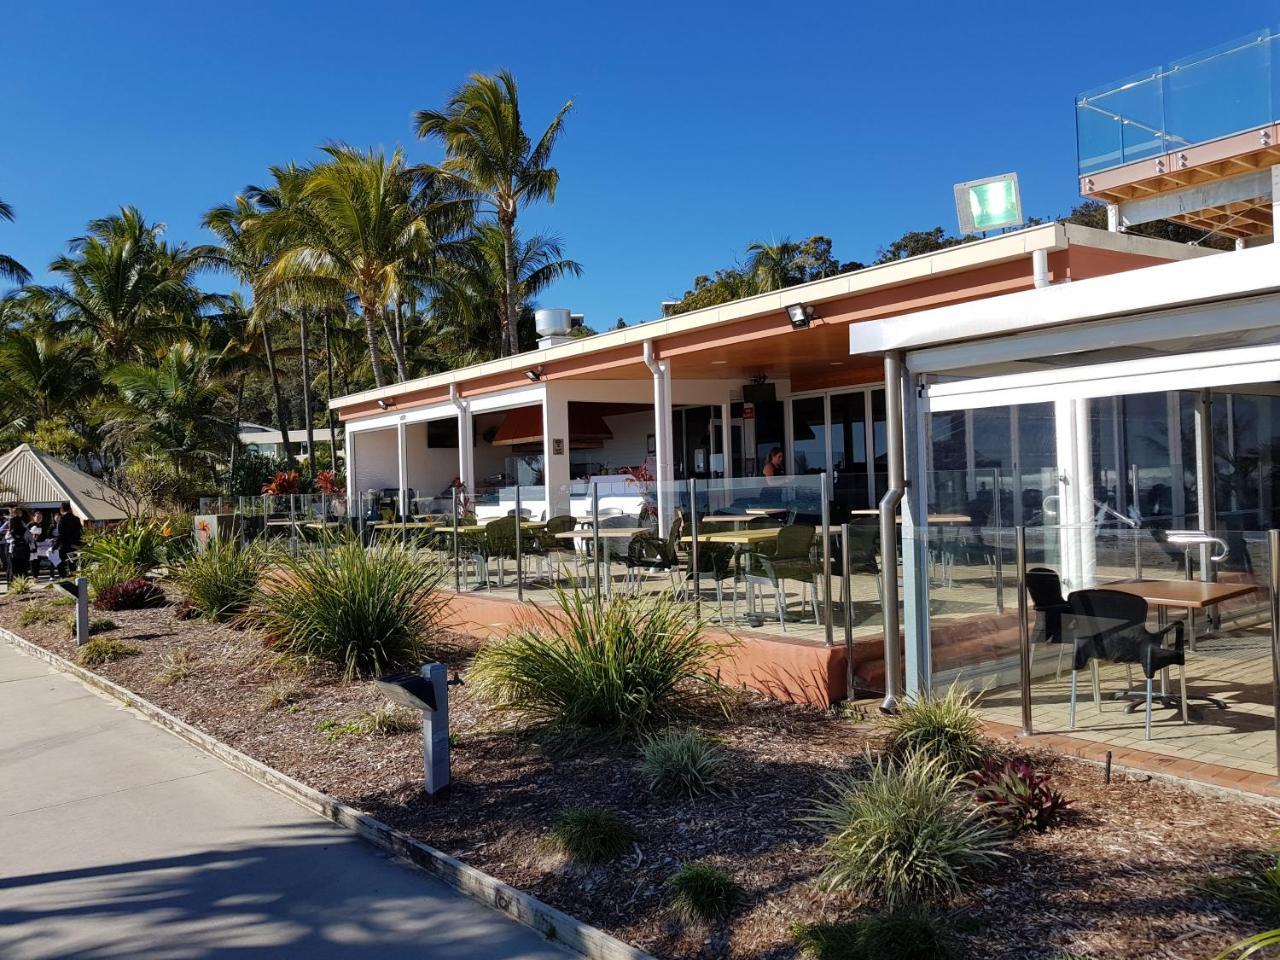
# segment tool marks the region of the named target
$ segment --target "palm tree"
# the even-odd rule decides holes
[[[276,184],[273,188],[251,188],[228,204],[216,206],[206,213],[202,222],[220,241],[212,258],[216,266],[236,276],[253,290],[253,307],[248,307],[242,298],[230,300],[227,309],[227,323],[237,332],[242,354],[251,355],[260,350],[272,388],[277,427],[280,431],[287,468],[294,469],[297,461],[289,434],[289,425],[276,352],[272,336],[276,312],[271,309],[271,298],[264,293],[264,277],[273,260],[273,252],[263,232],[251,232],[246,228],[267,210],[278,210],[286,205],[285,197],[297,192],[297,168],[271,168]],[[243,397],[243,379],[236,394]]]
[[[18,285],[24,285],[30,281],[32,274],[15,259],[9,256],[0,253],[0,279],[6,279]],[[12,222],[14,218],[14,213],[11,205],[0,199],[0,220]]]
[[[237,432],[230,442],[228,464],[228,480],[234,480],[241,445],[238,434],[242,417],[245,386],[249,376],[265,373],[278,383],[273,355],[268,363],[260,315],[256,316],[240,291],[233,291],[227,298],[223,310],[209,318],[217,329],[220,351],[216,366],[219,375],[235,383],[231,418]],[[291,445],[286,445],[286,452],[291,454]]]
[[[147,223],[137,208],[125,207],[117,214],[89,222],[87,234],[70,242],[70,254],[55,259],[49,269],[65,278],[65,287],[33,288],[32,295],[46,300],[76,329],[91,334],[101,354],[113,361],[127,357],[142,360],[160,343],[189,329],[197,315],[212,300],[194,284],[196,273],[210,265],[211,248],[167,244],[163,239],[164,226]]]
[[[107,404],[109,420],[106,431],[110,445],[144,458],[153,458],[169,466],[176,476],[188,478],[211,472],[226,450],[227,441],[234,429],[222,406],[226,387],[217,372],[217,355],[186,340],[175,341],[151,363],[129,362],[112,369],[105,379],[118,390],[118,397]]]
[[[458,360],[474,361],[492,358],[494,343],[505,318],[513,313],[520,318],[530,313],[534,299],[554,282],[566,276],[580,276],[580,263],[564,257],[562,243],[558,237],[538,234],[523,242],[517,233],[514,238],[515,302],[509,302],[506,282],[507,244],[505,232],[494,221],[484,221],[477,225],[473,236],[452,261],[447,280],[432,303],[438,325],[430,341],[437,355],[436,369],[457,365]]]
[[[97,392],[98,384],[92,351],[79,340],[62,337],[51,331],[16,329],[5,332],[0,342],[0,405],[9,411],[12,421],[28,434],[41,422],[60,416],[71,417],[78,415],[86,401]]]
[[[436,180],[408,168],[402,151],[360,151],[344,145],[325,146],[329,160],[307,170],[298,203],[258,217],[251,226],[280,251],[266,271],[265,287],[301,296],[314,305],[337,306],[350,294],[360,307],[375,384],[387,385],[380,344],[382,335],[387,338],[400,379],[408,377],[402,341],[388,322],[395,305],[410,297],[418,284],[426,282],[434,246],[447,240],[469,209],[469,203],[436,190]]]
[[[516,306],[518,301],[515,240],[518,209],[541,198],[553,202],[559,178],[557,170],[549,165],[551,153],[574,101],[566,102],[535,144],[523,131],[516,80],[505,69],[494,76],[475,74],[451,96],[443,111],[421,110],[414,115],[419,138],[439,138],[445,147],[445,160],[438,170],[455,181],[463,192],[492,206],[503,236],[506,300],[502,321],[500,351],[505,355],[519,352]]]
[[[751,291],[756,294],[777,291],[801,281],[801,272],[796,262],[801,252],[801,246],[785,238],[779,242],[772,244],[753,242],[746,249],[748,257],[745,269]]]

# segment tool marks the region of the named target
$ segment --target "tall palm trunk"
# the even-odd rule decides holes
[[[304,423],[307,438],[308,460],[307,470],[309,479],[314,484],[315,472],[315,445],[311,390],[308,335],[308,312],[305,308],[300,314],[299,332],[301,356]]]
[[[514,235],[515,215],[499,212],[499,220],[503,235],[504,249],[504,275],[506,292],[505,315],[502,322],[501,347],[502,356],[519,353],[517,326],[517,288],[515,266]]]
[[[371,304],[362,302],[362,307],[361,311],[365,326],[375,384],[378,388],[386,387],[387,383],[380,350],[378,327],[382,320],[380,311]]]
[[[269,322],[263,322],[263,338],[264,352],[272,387],[276,411],[277,426],[281,434],[287,469],[296,469],[297,463],[292,443],[289,437],[288,422],[285,412],[285,406],[272,343]]]
[[[243,397],[245,388],[246,374],[242,373],[238,380],[236,391],[234,409],[234,430],[230,450],[228,474],[228,492],[231,493],[231,486],[235,481],[235,473],[239,457],[240,440],[239,436],[243,405]]]
[[[326,310],[323,321],[326,362],[326,384],[327,400],[326,409],[330,436],[332,469],[335,476],[339,474],[337,435],[334,411],[330,405],[334,397],[334,376],[333,357],[330,330],[330,318]]]

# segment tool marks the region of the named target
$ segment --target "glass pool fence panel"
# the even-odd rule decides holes
[[[843,634],[841,604],[845,600],[839,567],[839,523],[850,518],[836,515],[827,473],[789,477],[736,478],[688,481],[686,490],[673,492],[683,509],[679,561],[681,593],[698,603],[703,615],[714,621],[747,625],[816,642],[833,642],[837,633]]]

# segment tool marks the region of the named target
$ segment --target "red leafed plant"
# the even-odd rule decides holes
[[[265,495],[280,496],[297,494],[301,492],[301,479],[298,470],[294,469],[287,471],[278,471],[271,480],[262,487],[261,493]]]
[[[318,490],[323,494],[327,496],[342,496],[345,492],[345,488],[340,485],[336,473],[332,470],[322,470],[315,475],[315,484]]]
[[[1043,832],[1059,821],[1069,804],[1062,794],[1050,786],[1050,775],[1036,770],[1030,764],[1016,760],[999,761],[992,759],[974,776],[975,799],[988,805],[988,812],[1014,830],[1033,829]]]
[[[94,604],[100,609],[106,611],[117,611],[150,608],[163,605],[165,599],[163,591],[157,584],[143,578],[136,578],[125,582],[106,587],[98,591]]]

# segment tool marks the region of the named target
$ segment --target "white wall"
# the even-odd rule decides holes
[[[415,491],[419,498],[434,497],[449,487],[458,473],[458,453],[455,447],[434,449],[428,446],[428,426],[425,422],[406,424],[407,486]]]
[[[370,489],[399,488],[397,429],[393,428],[351,433],[351,439],[355,452],[356,470],[354,480],[349,484],[352,492],[362,495]]]

